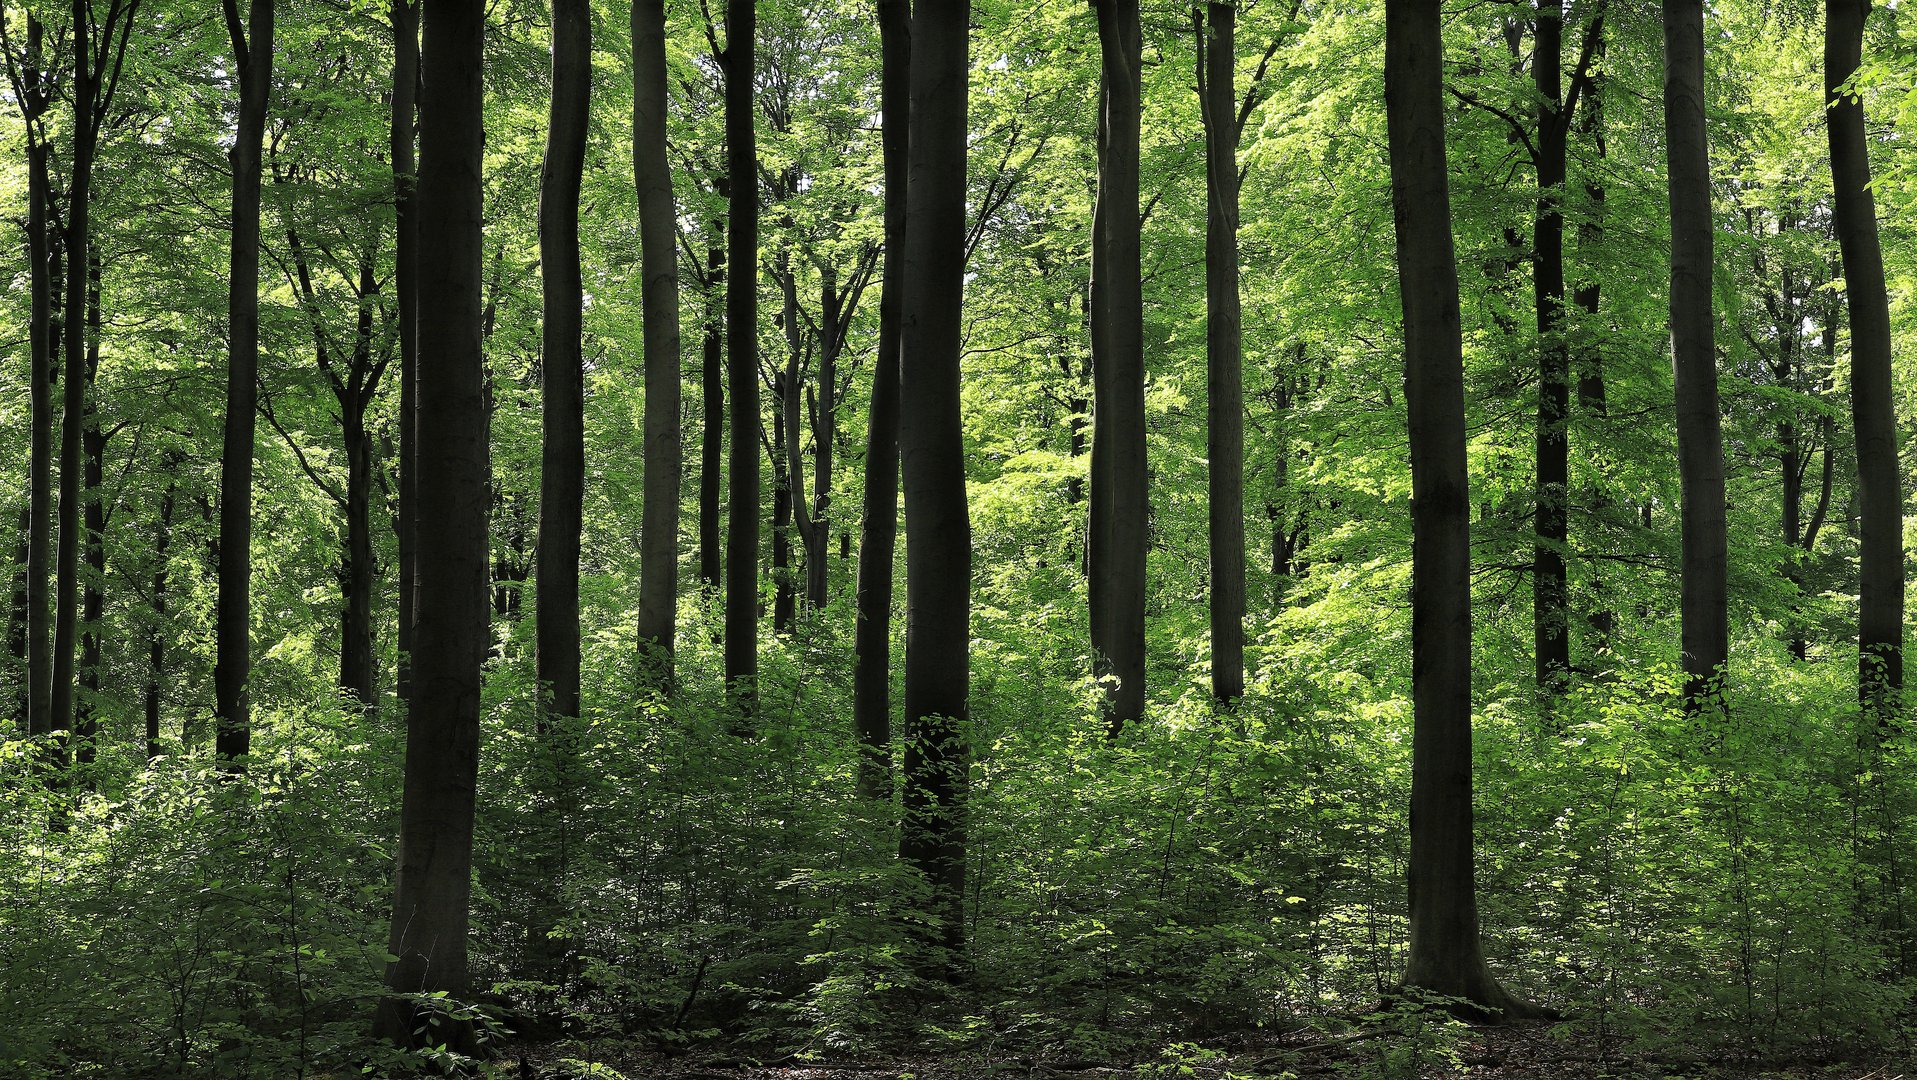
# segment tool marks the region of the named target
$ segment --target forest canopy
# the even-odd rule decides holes
[[[1917,1012],[1917,771],[1903,682],[1917,255],[1917,48],[1896,2],[1144,0],[221,0],[2,1],[0,276],[0,547],[10,580],[0,703],[0,1076],[723,1075],[780,1067],[977,1075],[1474,1076],[1524,1057],[1552,1076],[1646,1075],[1901,1062]]]

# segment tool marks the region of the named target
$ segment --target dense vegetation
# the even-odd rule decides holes
[[[0,553],[11,553],[0,765],[0,1076],[282,1076],[466,1068],[510,1041],[581,1061],[724,1039],[759,1056],[996,1052],[1185,1063],[1214,1035],[1331,1024],[1405,1002],[1479,1023],[1550,1018],[1600,1056],[1785,1062],[1901,1054],[1917,1012],[1917,777],[1903,699],[1905,429],[1917,410],[1905,344],[1917,339],[1917,57],[1903,8],[1850,0],[1577,0],[1572,4],[879,0],[631,1],[5,0],[0,196],[9,222],[0,368]],[[1364,1067],[1385,1076],[1461,1067],[1435,1020],[1399,1020]]]

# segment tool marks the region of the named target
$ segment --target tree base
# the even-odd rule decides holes
[[[1526,1001],[1512,994],[1481,963],[1472,968],[1441,973],[1410,973],[1387,994],[1382,1007],[1388,1009],[1407,1004],[1443,1011],[1466,1023],[1486,1026],[1560,1020],[1563,1016],[1556,1010]]]

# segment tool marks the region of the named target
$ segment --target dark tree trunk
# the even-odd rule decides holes
[[[644,444],[644,497],[640,561],[641,577],[637,637],[664,682],[670,679],[676,616],[682,452],[679,415],[681,404],[679,300],[675,207],[667,151],[668,110],[665,0],[633,0],[631,30],[635,69],[634,100],[634,172],[641,229],[645,367]]]
[[[1243,696],[1246,589],[1244,508],[1244,420],[1241,313],[1237,246],[1238,196],[1235,10],[1231,3],[1208,2],[1200,34],[1202,113],[1206,137],[1207,171],[1206,281],[1207,285],[1207,435],[1212,690],[1215,701],[1226,704]]]
[[[105,560],[104,533],[109,516],[103,499],[104,457],[110,434],[102,429],[94,393],[100,359],[101,305],[99,256],[90,253],[87,272],[85,372],[87,399],[82,428],[84,464],[84,530],[82,560],[85,568],[80,612],[81,652],[78,674],[80,693],[76,701],[76,760],[84,766],[94,763],[97,752],[98,717],[95,700],[101,687],[102,638],[105,597]]]
[[[1670,306],[1682,512],[1681,641],[1687,710],[1719,706],[1728,653],[1727,550],[1724,471],[1711,296],[1713,243],[1704,98],[1703,0],[1663,0],[1665,58],[1664,107],[1672,236]]]
[[[542,449],[536,579],[538,587],[535,621],[537,671],[544,716],[579,716],[581,646],[579,588],[585,453],[584,439],[583,292],[579,246],[579,203],[588,125],[591,75],[591,15],[588,0],[553,0],[552,92],[539,202],[539,240],[543,290]]]
[[[250,0],[246,27],[242,27],[236,0],[225,0],[224,9],[235,52],[240,90],[236,138],[229,155],[233,175],[229,289],[229,359],[221,466],[220,549],[215,625],[216,635],[215,695],[216,755],[227,760],[243,759],[250,751],[250,598],[251,495],[254,470],[255,415],[258,404],[258,310],[262,144],[271,86],[275,0]]]
[[[1861,99],[1843,88],[1861,62],[1863,31],[1870,6],[1868,0],[1829,0],[1825,62],[1836,228],[1841,251],[1851,336],[1852,415],[1856,435],[1860,532],[1860,699],[1868,721],[1864,738],[1879,745],[1893,726],[1900,709],[1903,675],[1904,554],[1902,544],[1902,504],[1894,398],[1891,327]]]
[[[344,505],[346,540],[341,579],[343,599],[340,680],[341,695],[369,713],[378,703],[378,690],[373,603],[379,575],[372,538],[373,443],[365,421],[384,367],[373,360],[374,295],[378,288],[370,247],[360,260],[355,344],[351,367],[343,384],[337,386],[347,470]]]
[[[53,299],[60,286],[49,219],[52,194],[44,116],[49,106],[49,81],[41,67],[43,32],[40,22],[29,19],[26,72],[34,82],[24,89],[22,107],[28,134],[28,217],[27,238],[30,286],[30,406],[27,581],[28,731],[33,736],[48,736],[53,730],[51,705],[52,649],[48,587],[52,579],[52,396],[57,373]]]
[[[789,633],[796,622],[797,588],[791,564],[791,532],[797,527],[803,549],[810,551],[810,529],[806,520],[802,452],[803,431],[799,407],[805,378],[795,274],[791,267],[789,251],[781,251],[776,275],[783,291],[780,324],[787,342],[786,366],[774,377],[774,430],[772,447],[775,500],[773,516],[773,575],[775,586],[774,625],[776,632]]]
[[[724,359],[725,340],[724,299],[726,276],[726,247],[723,220],[714,222],[715,236],[708,249],[708,274],[701,375],[703,428],[701,435],[698,515],[699,541],[699,578],[704,587],[720,589],[723,569],[720,510],[724,459],[726,377]]]
[[[169,481],[161,497],[153,547],[154,563],[151,592],[153,624],[148,641],[148,669],[144,697],[146,760],[151,761],[162,753],[160,737],[167,655],[166,643],[170,635],[167,602],[169,583],[168,559],[175,505],[175,484]],[[164,471],[170,476],[176,471],[181,460],[179,455],[170,452],[162,457]]]
[[[837,358],[843,339],[842,318],[843,298],[837,287],[835,274],[830,267],[821,267],[821,315],[819,331],[819,367],[815,392],[807,390],[814,449],[810,531],[806,538],[806,602],[814,610],[822,610],[829,601],[829,571],[828,548],[831,532],[831,491],[836,433]]]
[[[415,201],[417,189],[414,144],[419,73],[418,0],[394,0],[391,9],[394,49],[390,147],[395,194],[396,236],[394,282],[398,319],[397,335],[400,355],[399,464],[397,529],[398,567],[397,694],[402,703],[409,701],[416,599],[417,465],[418,245]]]
[[[1471,627],[1469,511],[1460,311],[1446,172],[1440,7],[1438,0],[1391,0],[1386,9],[1386,102],[1400,294],[1404,319],[1405,385],[1412,473],[1413,579],[1412,589],[1414,730],[1409,873],[1410,940],[1403,986],[1461,999],[1481,1015],[1507,1020],[1534,1011],[1507,993],[1489,971],[1482,956],[1474,881],[1471,732]]]
[[[27,625],[28,607],[27,584],[27,564],[29,555],[30,503],[23,500],[18,517],[12,591],[8,623],[8,652],[13,675],[18,679],[15,705],[16,725],[21,738],[30,734],[30,681],[27,661],[28,645]]]
[[[467,939],[483,663],[490,635],[487,600],[489,498],[488,406],[481,334],[483,44],[486,6],[479,0],[437,0],[425,10],[420,138],[419,267],[418,515],[435,526],[419,532],[414,674],[416,692],[410,704],[394,910],[386,982],[393,995],[445,991],[459,999],[468,986]],[[397,1044],[414,1045],[416,1027],[426,1026],[422,1041],[470,1051],[474,1039],[469,1026],[417,1014],[411,1001],[395,996],[382,999],[377,1034]]]
[[[1609,414],[1603,354],[1596,322],[1601,306],[1601,287],[1593,267],[1603,243],[1603,220],[1606,192],[1600,178],[1602,165],[1607,153],[1602,110],[1602,76],[1596,76],[1583,95],[1580,133],[1588,140],[1593,161],[1584,185],[1588,205],[1587,214],[1578,225],[1577,238],[1583,261],[1584,280],[1574,289],[1573,300],[1591,325],[1582,339],[1587,343],[1581,350],[1578,389],[1579,406],[1600,426]],[[1601,603],[1588,619],[1594,637],[1592,653],[1608,651],[1616,623],[1615,611],[1606,603]],[[1592,510],[1602,512],[1614,504],[1610,492],[1600,489],[1589,495]],[[1599,25],[1593,54],[1596,70],[1601,71],[1605,50],[1603,28]],[[1601,580],[1594,578],[1593,591],[1600,596],[1609,595]]]
[[[1538,98],[1536,132],[1538,197],[1535,210],[1532,259],[1535,310],[1539,355],[1539,390],[1535,435],[1533,593],[1535,686],[1546,707],[1563,692],[1570,665],[1567,573],[1563,555],[1568,537],[1569,442],[1567,429],[1571,375],[1568,350],[1562,328],[1565,297],[1563,196],[1567,167],[1568,126],[1565,122],[1561,66],[1563,27],[1562,8],[1545,4],[1537,8],[1533,65],[1534,87]]]
[[[728,689],[745,713],[754,710],[758,664],[758,597],[761,424],[757,349],[759,210],[758,162],[754,126],[756,107],[754,40],[756,32],[756,0],[730,0],[725,17],[727,43],[725,52],[728,225],[727,339],[732,417],[729,456],[729,517],[725,551],[726,575],[724,674]]]
[[[972,555],[960,408],[961,307],[963,298],[970,3],[966,0],[918,0],[911,21],[909,183],[903,254],[904,294],[901,310],[901,402],[899,435],[907,546],[904,779],[901,860],[927,878],[937,938],[947,951],[941,972],[953,975],[964,944],[966,797],[969,785],[968,711],[971,567]]]
[[[860,750],[858,792],[868,798],[887,799],[891,793],[890,623],[898,513],[898,437],[900,321],[904,290],[904,258],[910,82],[910,0],[877,0],[882,59],[881,91],[884,204],[884,248],[877,350],[869,415],[855,603],[854,727]]]
[[[1110,679],[1103,706],[1109,734],[1113,738],[1142,715],[1145,697],[1145,595],[1148,495],[1145,427],[1139,185],[1141,34],[1138,0],[1095,0],[1102,66],[1097,196],[1092,247],[1092,334],[1094,405],[1088,546],[1091,639],[1100,679]]]

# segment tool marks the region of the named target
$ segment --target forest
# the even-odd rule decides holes
[[[709,0],[0,0],[0,496],[7,594],[0,725],[0,1078],[455,1076],[703,1080],[1871,1076],[1917,1070],[1917,747],[1903,681],[1909,428],[1917,414],[1917,32],[1892,0]]]

